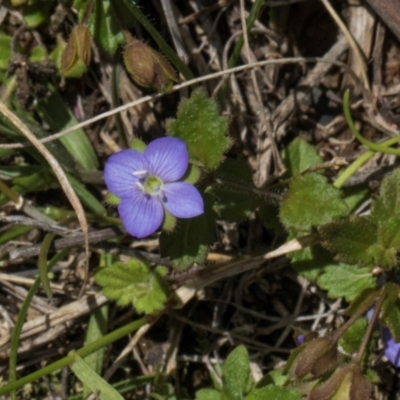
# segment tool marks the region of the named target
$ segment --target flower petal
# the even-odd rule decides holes
[[[384,352],[386,356],[389,360],[394,366],[399,367],[400,365],[400,342],[395,342],[390,332],[389,328],[385,327],[382,330],[382,339],[384,346]]]
[[[144,195],[141,191],[136,191],[134,195],[128,198],[122,198],[122,199],[118,207],[120,217],[127,231],[133,236],[140,238],[148,236],[157,230],[162,223],[164,212],[162,205],[157,197],[149,196]]]
[[[104,179],[110,192],[119,197],[128,197],[132,196],[132,190],[136,191],[137,189],[135,184],[138,180],[138,177],[134,176],[132,172],[143,170],[147,168],[146,160],[143,153],[135,150],[127,149],[114,154],[106,161],[104,172]]]
[[[164,184],[163,191],[164,194],[163,203],[166,209],[174,216],[178,218],[192,218],[202,214],[204,211],[204,202],[198,190],[193,185],[183,182],[175,182],[175,183]]]
[[[180,179],[187,170],[189,158],[185,142],[177,138],[169,137],[164,137],[153,141],[148,145],[144,153],[148,161],[150,171],[164,182],[172,182]]]

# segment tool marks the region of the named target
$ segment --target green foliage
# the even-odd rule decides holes
[[[23,18],[26,28],[34,29],[49,19],[49,13],[52,6],[52,1],[47,1],[36,0],[24,7],[23,14]]]
[[[100,47],[106,53],[111,56],[115,53],[119,45],[124,42],[124,37],[122,33],[121,27],[114,13],[111,0],[96,0],[93,10],[89,17],[88,26],[91,32],[96,45]],[[79,19],[81,20],[86,8],[87,0],[74,0],[74,7],[79,11]]]
[[[336,254],[335,259],[344,263],[351,264],[361,263],[366,266],[370,265],[374,260],[374,256],[371,250],[377,240],[376,231],[377,228],[370,218],[357,216],[352,216],[345,220],[335,222],[322,226],[319,231],[323,241],[323,245],[330,251]]]
[[[197,90],[192,93],[190,98],[182,101],[179,106],[176,119],[169,120],[166,127],[168,135],[180,138],[186,142],[191,159],[199,163],[199,165],[209,170],[215,169],[222,161],[225,153],[231,145],[231,141],[227,135],[228,125],[226,118],[220,115],[216,102],[208,97],[203,90]]]
[[[214,389],[202,389],[196,392],[196,400],[221,400],[221,393],[218,391]]]
[[[208,192],[215,197],[214,209],[222,219],[233,222],[239,222],[250,216],[261,202],[261,197],[252,191],[252,178],[251,173],[245,161],[240,159],[234,160],[228,158],[220,165],[215,173],[219,184],[213,185]]]
[[[371,274],[369,268],[359,268],[353,265],[349,265],[338,263],[340,264],[325,267],[324,272],[318,279],[317,284],[323,289],[328,291],[328,295],[332,298],[339,298],[344,297],[347,301],[351,301],[357,297],[362,292],[366,289],[376,287],[376,279]]]
[[[384,179],[380,188],[379,196],[373,201],[371,213],[372,217],[377,224],[380,225],[385,222],[392,218],[396,215],[400,215],[400,169],[396,169],[389,175]]]
[[[95,309],[92,314],[90,318],[86,333],[86,345],[90,344],[103,337],[107,333],[108,311],[108,304],[107,304]],[[102,348],[86,357],[84,360],[88,367],[92,369],[96,374],[101,375],[102,370],[103,366],[103,360],[105,349],[106,348]],[[84,396],[87,397],[91,392],[90,387],[86,385],[84,387]]]
[[[280,211],[280,220],[287,229],[294,228],[300,231],[308,231],[314,226],[318,226],[330,222],[334,218],[348,214],[348,209],[341,197],[340,191],[328,183],[326,177],[313,173],[302,176],[298,176],[294,178],[285,196]]]
[[[305,248],[294,252],[287,255],[291,260],[291,264],[293,268],[296,272],[305,276],[308,280],[315,281],[322,272],[324,267],[332,263],[332,256],[329,252],[324,249],[319,245],[313,245]],[[290,235],[290,238],[295,236],[294,235]]]
[[[367,319],[364,317],[357,319],[343,335],[339,340],[339,344],[347,353],[352,354],[358,351],[367,328]]]
[[[123,400],[123,397],[107,382],[103,379],[94,371],[88,365],[79,355],[75,354],[75,362],[71,365],[71,369],[78,378],[84,383],[89,386],[92,393],[96,393],[98,400]]]
[[[70,110],[66,106],[58,92],[53,89],[51,96],[41,99],[37,106],[37,110],[43,118],[50,126],[52,130],[56,132],[76,125],[78,122]],[[64,136],[60,140],[70,154],[81,167],[86,170],[96,170],[98,167],[98,161],[94,149],[85,132],[83,129],[78,129]]]
[[[209,244],[215,239],[215,220],[214,213],[211,208],[212,203],[209,195],[204,195],[205,213],[195,218],[179,220],[176,228],[171,232],[167,232],[163,231],[160,236],[160,249],[162,257],[169,257],[174,267],[181,270],[185,270],[195,263],[202,263],[206,258]]]
[[[3,34],[0,34],[0,55],[1,53],[0,60],[0,68],[1,70],[5,70],[7,69],[11,53],[11,37]]]
[[[400,342],[400,300],[396,299],[394,300],[388,297],[385,300],[382,307],[382,313],[381,320],[383,325],[388,327],[393,337],[396,342]]]
[[[383,180],[379,196],[374,200],[370,217],[365,217],[353,216],[344,220],[331,223],[321,227],[320,231],[324,246],[332,252],[336,254],[336,259],[349,264],[360,264],[371,267],[378,265],[383,268],[390,269],[398,265],[397,253],[400,249],[400,235],[398,227],[400,224],[400,171],[396,170]]]
[[[153,269],[143,262],[137,259],[131,259],[126,264],[120,261],[114,262],[111,266],[100,269],[95,276],[98,284],[103,287],[103,291],[105,296],[111,299],[116,300],[119,305],[124,306],[131,302],[139,313],[151,314],[162,310],[168,297],[167,289],[163,281],[163,278],[167,272],[166,268],[162,266],[158,266]]]
[[[299,400],[303,398],[303,394],[299,391],[295,389],[284,388],[278,386],[274,386],[270,385],[272,386],[267,386],[263,388],[252,391],[249,395],[244,398],[244,400],[264,400],[268,399],[281,400]]]
[[[322,158],[318,154],[315,148],[303,139],[298,137],[290,143],[284,150],[282,155],[283,161],[289,172],[292,177],[300,173],[305,171],[309,168],[323,162]]]
[[[245,347],[242,345],[237,347],[230,353],[222,367],[222,378],[224,386],[232,396],[232,398],[238,400],[242,399],[249,390],[250,374],[250,362],[248,353]]]

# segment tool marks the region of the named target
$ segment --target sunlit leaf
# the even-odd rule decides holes
[[[203,90],[198,90],[192,93],[190,98],[180,102],[176,119],[169,120],[166,127],[169,135],[181,138],[186,142],[190,156],[195,161],[199,162],[200,165],[208,169],[214,169],[221,163],[224,158],[224,154],[231,145],[231,141],[227,135],[228,127],[228,123],[226,118],[220,115],[216,102],[208,97]]]
[[[168,295],[167,289],[163,281],[163,278],[167,272],[167,268],[160,266],[152,269],[142,261],[132,258],[126,264],[118,261],[107,267],[101,269],[96,273],[96,282],[103,287],[103,291],[105,296],[111,299],[116,300],[119,305],[124,306],[132,303],[138,312],[149,314],[162,310]]]
[[[298,176],[294,178],[284,198],[280,211],[280,218],[286,229],[294,228],[300,231],[308,231],[311,227],[329,223],[333,218],[346,215],[348,213],[348,209],[341,197],[340,191],[327,182],[326,178],[320,175],[313,173],[302,176]]]
[[[376,278],[372,276],[370,270],[367,268],[359,268],[353,265],[348,265],[338,263],[340,264],[333,265],[326,267],[323,274],[318,279],[318,285],[320,288],[328,291],[328,296],[332,298],[339,298],[343,297],[348,301],[350,301],[357,297],[361,292],[368,288],[372,288],[376,286]]]
[[[338,221],[322,226],[319,230],[322,237],[324,247],[336,255],[336,260],[349,264],[356,264],[361,263],[365,265],[371,264],[374,260],[374,255],[369,253],[369,249],[377,242],[377,227],[369,218],[357,216],[352,216],[349,219]]]
[[[322,162],[322,158],[318,154],[314,146],[310,144],[303,139],[297,137],[284,149],[283,154],[283,161],[287,168],[291,176],[296,175],[304,171],[313,166]]]

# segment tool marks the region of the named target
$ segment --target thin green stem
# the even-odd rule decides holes
[[[9,393],[14,390],[18,389],[31,382],[56,371],[57,370],[67,366],[74,362],[76,354],[83,358],[112,343],[137,330],[148,323],[147,318],[143,318],[130,323],[110,333],[80,349],[73,354],[71,354],[49,365],[22,378],[14,382],[11,382],[0,388],[0,395],[4,395]]]
[[[348,124],[350,129],[357,139],[371,150],[376,152],[380,152],[400,156],[400,149],[395,149],[385,146],[381,144],[377,144],[366,139],[360,134],[355,126],[354,122],[351,115],[349,103],[349,89],[344,93],[343,102],[343,108],[346,121]]]
[[[335,181],[333,185],[338,188],[341,188],[348,179],[365,163],[377,152],[369,150],[364,153],[359,157],[349,166],[345,169]],[[384,147],[388,147],[399,142],[400,142],[400,135],[389,139],[379,144]]]
[[[137,6],[133,4],[132,0],[123,0],[124,3],[137,20],[147,31],[153,38],[160,48],[165,54],[179,72],[188,80],[193,79],[193,75],[189,68],[187,67],[177,55],[172,48],[168,45],[164,39]]]

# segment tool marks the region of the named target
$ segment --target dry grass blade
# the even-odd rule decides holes
[[[57,178],[61,187],[71,204],[76,214],[84,236],[85,255],[86,255],[85,263],[86,271],[84,282],[82,286],[81,293],[83,292],[88,275],[89,249],[88,226],[84,210],[82,204],[72,188],[63,170],[58,162],[40,141],[36,138],[25,124],[10,110],[7,107],[4,103],[0,101],[0,112],[25,136],[41,154],[49,164]]]

